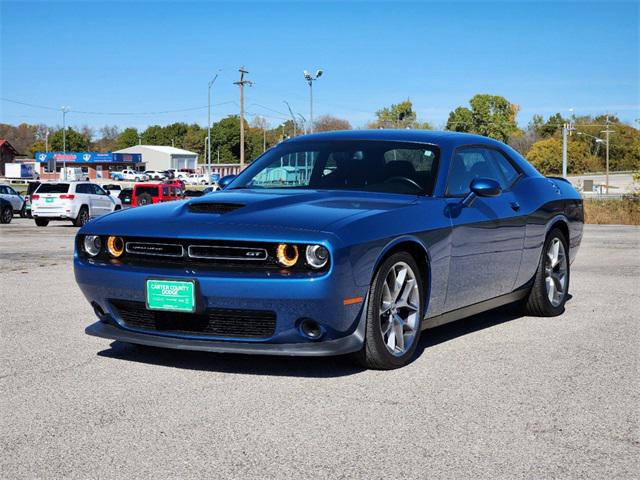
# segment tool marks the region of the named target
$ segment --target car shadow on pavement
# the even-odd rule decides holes
[[[228,354],[167,349],[128,344],[123,342],[115,341],[110,344],[110,348],[101,351],[97,354],[102,357],[182,369],[253,375],[322,378],[342,377],[355,374],[365,371],[347,355],[332,357],[304,357]],[[521,318],[522,314],[509,307],[503,307],[424,331],[416,352],[415,359],[419,358],[427,348],[456,338]]]

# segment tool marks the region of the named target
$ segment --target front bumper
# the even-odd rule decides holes
[[[285,276],[272,272],[266,275],[231,272],[216,272],[194,269],[160,268],[94,263],[81,259],[76,256],[74,262],[76,281],[88,301],[104,314],[97,314],[100,320],[86,329],[87,334],[109,339],[160,347],[188,350],[284,355],[319,356],[336,355],[357,351],[363,346],[365,302],[347,305],[343,302],[346,297],[366,296],[368,288],[355,285],[350,267],[342,263],[334,267],[325,275],[306,277]],[[152,330],[134,327],[124,321],[113,301],[118,299],[144,303],[146,299],[145,285],[148,278],[197,279],[199,303],[206,309],[249,309],[276,312],[276,324],[272,335],[267,338],[226,337]],[[310,318],[321,326],[324,335],[318,340],[310,340],[301,334],[299,326],[302,318]]]

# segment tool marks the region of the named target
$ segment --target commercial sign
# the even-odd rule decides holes
[[[58,162],[81,163],[138,163],[142,161],[142,154],[116,153],[77,152],[50,152],[46,153],[42,152],[37,152],[35,156],[36,161],[42,163],[47,163],[51,158]]]

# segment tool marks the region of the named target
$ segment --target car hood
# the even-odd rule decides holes
[[[285,231],[310,232],[331,231],[336,227],[353,219],[401,208],[415,202],[417,197],[401,195],[346,191],[284,190],[280,191],[268,190],[219,191],[185,201],[176,201],[124,210],[100,218],[87,224],[87,232],[101,234],[116,234],[134,236],[159,236],[193,238],[214,234],[221,237],[268,237],[270,233],[278,234]]]

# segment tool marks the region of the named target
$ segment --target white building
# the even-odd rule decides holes
[[[137,145],[113,152],[114,153],[138,153],[142,155],[142,161],[145,165],[145,170],[153,170],[184,169],[195,170],[197,166],[198,157],[197,153],[169,146]]]

